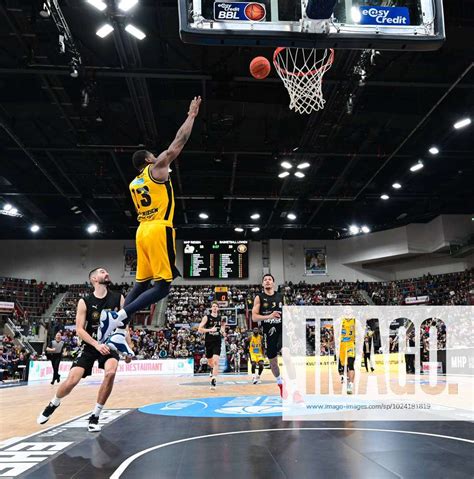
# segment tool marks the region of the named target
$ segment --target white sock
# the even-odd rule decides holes
[[[276,381],[278,385],[283,384],[283,378],[280,376],[279,375],[276,379]]]
[[[128,316],[125,310],[123,309],[122,309],[117,313],[118,315],[118,319],[121,321],[125,320]]]
[[[55,395],[51,401],[51,403],[55,406],[59,406],[61,402],[60,398],[59,398]]]
[[[104,405],[102,405],[98,403],[96,403],[95,407],[92,414],[97,417],[99,417],[103,409]]]

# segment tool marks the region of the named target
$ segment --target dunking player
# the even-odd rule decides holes
[[[252,313],[252,321],[255,322],[261,321],[263,326],[265,349],[265,353],[269,360],[271,369],[279,387],[281,397],[285,400],[288,396],[288,392],[281,376],[278,361],[278,354],[281,350],[285,366],[287,369],[289,380],[289,386],[293,393],[293,401],[297,403],[303,402],[302,396],[296,389],[296,373],[289,352],[285,347],[282,351],[282,318],[283,296],[274,290],[274,277],[270,274],[265,274],[262,280],[263,292],[257,294],[255,298]]]
[[[169,166],[180,154],[191,134],[195,118],[198,114],[201,101],[201,97],[195,97],[190,104],[187,118],[178,131],[175,138],[168,148],[156,157],[147,150],[139,150],[133,154],[133,165],[140,173],[130,184],[130,191],[138,216],[139,226],[136,233],[137,269],[135,286],[127,296],[124,307],[117,313],[104,311],[100,318],[101,322],[99,337],[100,342],[110,341],[114,338],[107,339],[116,328],[127,324],[134,313],[161,300],[169,294],[170,284],[180,274],[175,265],[175,233],[173,227],[173,220],[175,203],[173,189],[169,175]],[[149,288],[151,280],[155,281],[153,287]]]
[[[348,380],[347,387],[347,394],[351,395],[353,392],[353,385],[355,374],[355,370],[354,366],[355,362],[355,318],[343,318],[341,328],[341,335],[339,353],[339,371],[342,377],[344,370],[347,366],[347,376]]]
[[[99,343],[95,338],[99,322],[99,318],[102,311],[117,311],[123,306],[124,298],[120,293],[108,290],[107,286],[110,284],[110,276],[105,268],[96,268],[89,273],[89,279],[94,288],[94,292],[85,298],[78,299],[76,318],[76,332],[84,343],[81,351],[72,365],[67,380],[60,384],[53,399],[38,417],[37,421],[40,425],[46,423],[65,397],[71,392],[81,379],[91,375],[94,363],[97,359],[99,368],[104,369],[104,377],[98,393],[96,405],[88,421],[88,431],[93,432],[100,432],[99,417],[106,402],[112,391],[115,376],[118,365],[119,355],[115,350],[111,351],[107,345]],[[131,350],[131,340],[127,333],[127,349],[119,345],[115,348],[127,355]],[[128,358],[132,357],[129,353]]]
[[[217,377],[219,370],[219,360],[221,352],[222,337],[225,335],[225,326],[226,324],[219,314],[219,307],[217,302],[213,302],[211,305],[211,313],[203,318],[198,328],[198,332],[205,335],[205,353],[209,366],[211,369],[211,390],[215,390],[217,382]]]
[[[253,384],[257,384],[261,383],[261,375],[263,371],[264,367],[263,343],[262,338],[257,327],[253,327],[253,333],[250,339],[249,346],[249,350],[251,365],[251,370],[253,377]],[[256,374],[256,368],[258,364],[258,374]]]

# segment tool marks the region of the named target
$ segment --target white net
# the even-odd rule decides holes
[[[301,114],[305,113],[309,114],[314,111],[324,108],[325,101],[323,97],[322,88],[322,79],[325,72],[331,68],[334,58],[334,49],[319,50],[315,49],[291,48],[277,48],[274,54],[273,61],[274,65],[288,92],[290,97],[290,103],[289,108]]]

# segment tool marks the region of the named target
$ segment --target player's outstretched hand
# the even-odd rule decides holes
[[[199,112],[199,108],[202,100],[200,96],[196,96],[198,97],[194,97],[190,104],[188,115],[194,118],[196,118]]]
[[[97,352],[98,350],[101,354],[105,356],[110,354],[110,349],[104,344],[100,344],[100,343],[96,346]]]

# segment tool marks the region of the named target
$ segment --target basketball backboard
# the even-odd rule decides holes
[[[214,45],[241,45],[282,46],[316,48],[398,50],[434,50],[440,47],[445,38],[442,0],[259,0],[255,2],[238,2],[211,0],[179,0],[180,32],[182,40],[187,43]],[[329,4],[332,14],[329,19],[310,19],[307,13],[320,6],[324,10]]]

